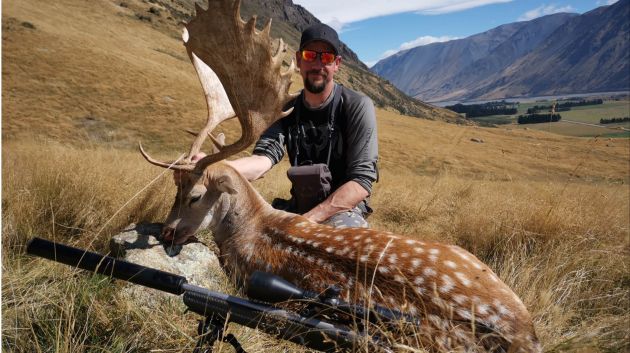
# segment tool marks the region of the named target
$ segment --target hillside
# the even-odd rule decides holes
[[[341,51],[344,62],[337,80],[347,86],[362,92],[371,97],[377,107],[388,107],[404,114],[432,120],[443,120],[451,122],[468,123],[457,115],[447,110],[427,104],[406,95],[390,83],[371,72],[358,58],[356,54],[342,42]],[[293,52],[298,48],[301,31],[312,24],[321,22],[305,9],[289,0],[241,0],[241,14],[244,19],[256,14],[258,19],[257,23],[259,30],[268,18],[273,19],[272,36],[276,38],[282,38],[289,46],[289,52]],[[171,33],[179,30],[178,22],[187,21],[194,12],[195,0],[151,0],[135,8],[132,1],[128,1],[128,5],[136,11],[136,16],[140,16],[146,21],[150,20],[155,28],[160,29],[165,25]],[[155,12],[147,12],[147,8],[155,8]]]
[[[623,0],[611,6],[604,6],[584,14],[557,14],[541,17],[530,21],[507,24],[477,35],[444,43],[436,43],[407,50],[382,60],[373,67],[373,71],[388,79],[410,95],[423,100],[434,101],[486,99],[627,90],[630,77],[628,66],[628,53],[630,49],[627,39],[630,32],[627,19],[630,12],[630,1]]]

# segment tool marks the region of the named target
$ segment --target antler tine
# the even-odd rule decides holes
[[[207,136],[212,136],[211,133],[218,125],[224,121],[235,117],[234,113],[226,93],[219,79],[212,69],[195,55],[187,45],[187,53],[196,70],[206,99],[208,114],[206,124],[196,136],[190,148],[186,161],[192,163],[192,157],[199,153],[204,142]],[[184,28],[183,39],[186,44],[190,38],[188,31]],[[213,138],[213,143],[217,144]]]
[[[276,51],[273,55],[272,58],[274,67],[280,67],[282,63],[283,59],[282,57],[282,53],[286,47],[286,45],[282,39],[283,38],[279,38],[278,41],[278,45]]]
[[[225,135],[222,133],[218,134],[216,138],[211,132],[208,132],[207,135],[210,139],[213,144],[215,149],[214,152],[215,153],[223,148],[225,144]],[[200,134],[190,129],[184,129],[184,131],[196,137]]]
[[[245,30],[251,34],[255,33],[256,28],[256,24],[257,16],[255,15],[253,15],[247,22],[245,25]]]
[[[203,65],[216,75],[222,86],[234,113],[229,116],[236,115],[241,125],[242,135],[234,144],[222,148],[220,152],[206,157],[197,163],[198,167],[226,158],[243,150],[251,144],[270,126],[291,111],[282,112],[286,104],[293,96],[288,93],[293,71],[293,66],[286,72],[281,72],[281,60],[284,44],[281,40],[275,53],[269,33],[270,20],[262,31],[255,30],[256,16],[252,17],[247,23],[242,20],[240,14],[240,1],[228,0],[208,0],[208,10],[200,10],[186,26],[189,36],[185,44],[197,70]],[[216,119],[207,125],[211,131],[220,119]],[[216,106],[209,106],[209,110],[216,111]]]
[[[271,32],[271,27],[272,19],[270,16],[266,21],[261,32],[261,34],[263,34],[268,37],[269,37]]]
[[[149,156],[144,150],[142,146],[141,142],[139,142],[139,149],[142,155],[148,162],[157,166],[169,169],[185,171],[193,171],[196,165],[187,163],[188,164],[178,164],[185,154],[182,154],[176,161],[170,162],[165,162],[159,161]]]

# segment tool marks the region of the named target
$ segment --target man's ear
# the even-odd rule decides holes
[[[221,175],[215,180],[217,190],[218,190],[225,193],[232,194],[236,194],[237,192],[229,175]]]

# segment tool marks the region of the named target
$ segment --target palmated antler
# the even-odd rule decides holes
[[[292,110],[283,111],[284,106],[297,96],[288,93],[291,82],[291,77],[295,67],[293,60],[287,72],[281,72],[283,51],[285,46],[281,39],[274,52],[270,35],[271,18],[262,31],[255,30],[256,19],[254,15],[247,23],[240,18],[240,0],[209,0],[208,10],[204,10],[196,3],[196,15],[185,27],[183,37],[188,54],[196,69],[203,87],[208,105],[208,119],[205,127],[197,136],[183,165],[156,161],[145,153],[140,145],[141,153],[150,163],[167,168],[192,171],[196,168],[201,170],[210,164],[241,152],[257,140],[260,135],[276,121],[290,114]],[[205,138],[219,124],[236,115],[241,125],[242,135],[235,143],[220,148],[219,152],[206,156],[195,164],[190,163],[192,156],[198,152]]]

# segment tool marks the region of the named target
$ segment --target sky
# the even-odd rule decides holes
[[[556,0],[552,1],[534,0],[293,0],[294,3],[303,6],[320,20],[338,30],[341,40],[349,46],[366,65],[371,66],[378,61],[401,50],[408,49],[416,46],[462,38],[489,30],[503,24],[529,20],[542,16],[560,12],[583,13],[600,6],[609,5],[618,0]]]

